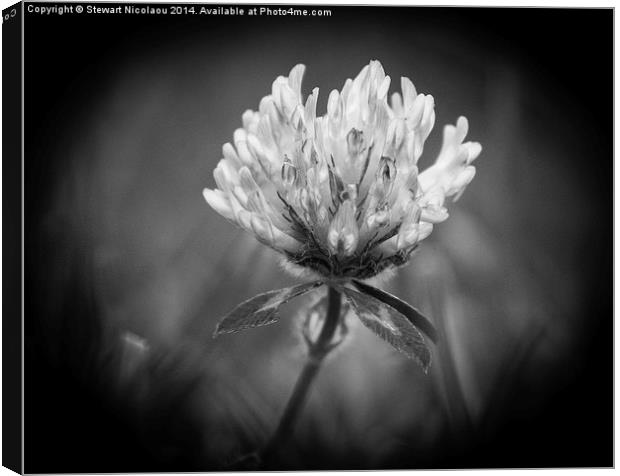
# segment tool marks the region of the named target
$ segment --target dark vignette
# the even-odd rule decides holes
[[[612,466],[612,455],[612,82],[612,10],[336,7],[330,20],[261,18],[259,22],[247,18],[139,17],[49,17],[27,16],[25,27],[25,314],[26,391],[25,400],[26,472],[200,471],[220,469],[218,463],[201,458],[199,426],[184,411],[183,394],[164,394],[148,411],[150,434],[140,433],[133,411],[105,391],[105,371],[113,365],[113,350],[102,343],[108,330],[102,323],[91,280],[92,258],[88,252],[88,235],[81,244],[68,241],[71,231],[60,220],[50,236],[47,198],[54,195],[58,179],[69,169],[68,156],[77,135],[98,111],[100,94],[128,64],[145,57],[187,52],[201,44],[225,54],[240,48],[245,38],[260,38],[272,30],[288,36],[292,42],[309,35],[319,38],[334,28],[346,39],[386,25],[406,49],[408,32],[419,27],[467,37],[491,54],[508,55],[540,80],[555,84],[558,94],[550,99],[553,121],[574,120],[580,136],[566,139],[588,144],[589,154],[577,161],[556,164],[582,171],[582,184],[598,213],[582,251],[580,274],[589,298],[577,312],[606,318],[589,320],[572,365],[571,378],[553,387],[534,407],[525,396],[531,390],[514,381],[513,398],[503,400],[495,410],[503,422],[500,433],[446,442],[429,455],[398,454],[384,468],[358,468],[353,454],[350,461],[330,460],[329,455],[307,455],[312,464],[293,469],[347,469]],[[41,297],[57,291],[49,284],[63,272],[68,284],[51,309]],[[152,370],[163,379],[171,379],[175,372],[161,366]],[[265,55],[278,55],[277,45],[266,44]],[[176,387],[189,388],[194,384],[189,376]],[[559,201],[556,213],[571,215]],[[533,132],[545,135],[549,123]],[[310,63],[312,51],[302,52]],[[70,263],[59,271],[58,262]]]

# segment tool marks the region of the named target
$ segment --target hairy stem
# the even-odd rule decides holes
[[[278,450],[291,434],[306,401],[311,387],[324,359],[333,348],[331,343],[339,323],[341,304],[341,294],[333,288],[329,286],[328,291],[327,313],[318,339],[310,347],[307,361],[299,377],[277,428],[275,432],[263,453],[263,462],[268,463],[276,454]]]

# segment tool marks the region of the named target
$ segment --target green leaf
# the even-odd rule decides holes
[[[426,373],[431,362],[431,353],[424,340],[422,335],[408,319],[392,307],[372,296],[358,292],[348,288],[342,288],[342,291],[358,317],[364,325],[399,351],[420,364]]]
[[[277,322],[279,318],[277,314],[279,307],[293,298],[304,294],[323,284],[322,282],[312,282],[277,290],[274,290],[254,296],[240,304],[220,320],[214,333],[214,338],[225,333],[231,333],[247,329],[270,324]]]
[[[362,292],[380,300],[384,303],[392,307],[405,316],[412,324],[426,335],[433,343],[437,344],[438,338],[438,334],[433,324],[423,315],[416,309],[408,303],[389,293],[356,280],[352,280],[353,284]]]

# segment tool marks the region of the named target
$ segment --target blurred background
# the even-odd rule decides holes
[[[296,431],[274,469],[347,469],[612,466],[612,34],[613,10],[337,7],[330,17],[168,16],[26,16],[25,31],[25,283],[25,463],[27,472],[208,471],[225,469],[240,456],[263,446],[276,426],[304,360],[298,314],[307,297],[284,306],[279,324],[211,339],[218,318],[252,295],[298,282],[283,272],[274,253],[228,223],[206,205],[200,191],[215,184],[211,173],[247,108],[256,108],[276,77],[300,62],[307,65],[303,94],[320,87],[319,112],[324,113],[328,94],[373,59],[379,59],[397,87],[399,76],[410,76],[419,91],[435,96],[437,121],[419,165],[430,166],[440,149],[442,126],[465,114],[470,120],[470,139],[483,143],[475,180],[405,269],[383,287],[422,310],[443,334],[428,375],[360,325],[322,369]]]

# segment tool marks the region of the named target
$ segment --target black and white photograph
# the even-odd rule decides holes
[[[614,467],[614,244],[614,8],[534,7],[218,3],[46,2],[3,4],[3,414],[3,465],[19,473],[110,473],[608,468]]]

